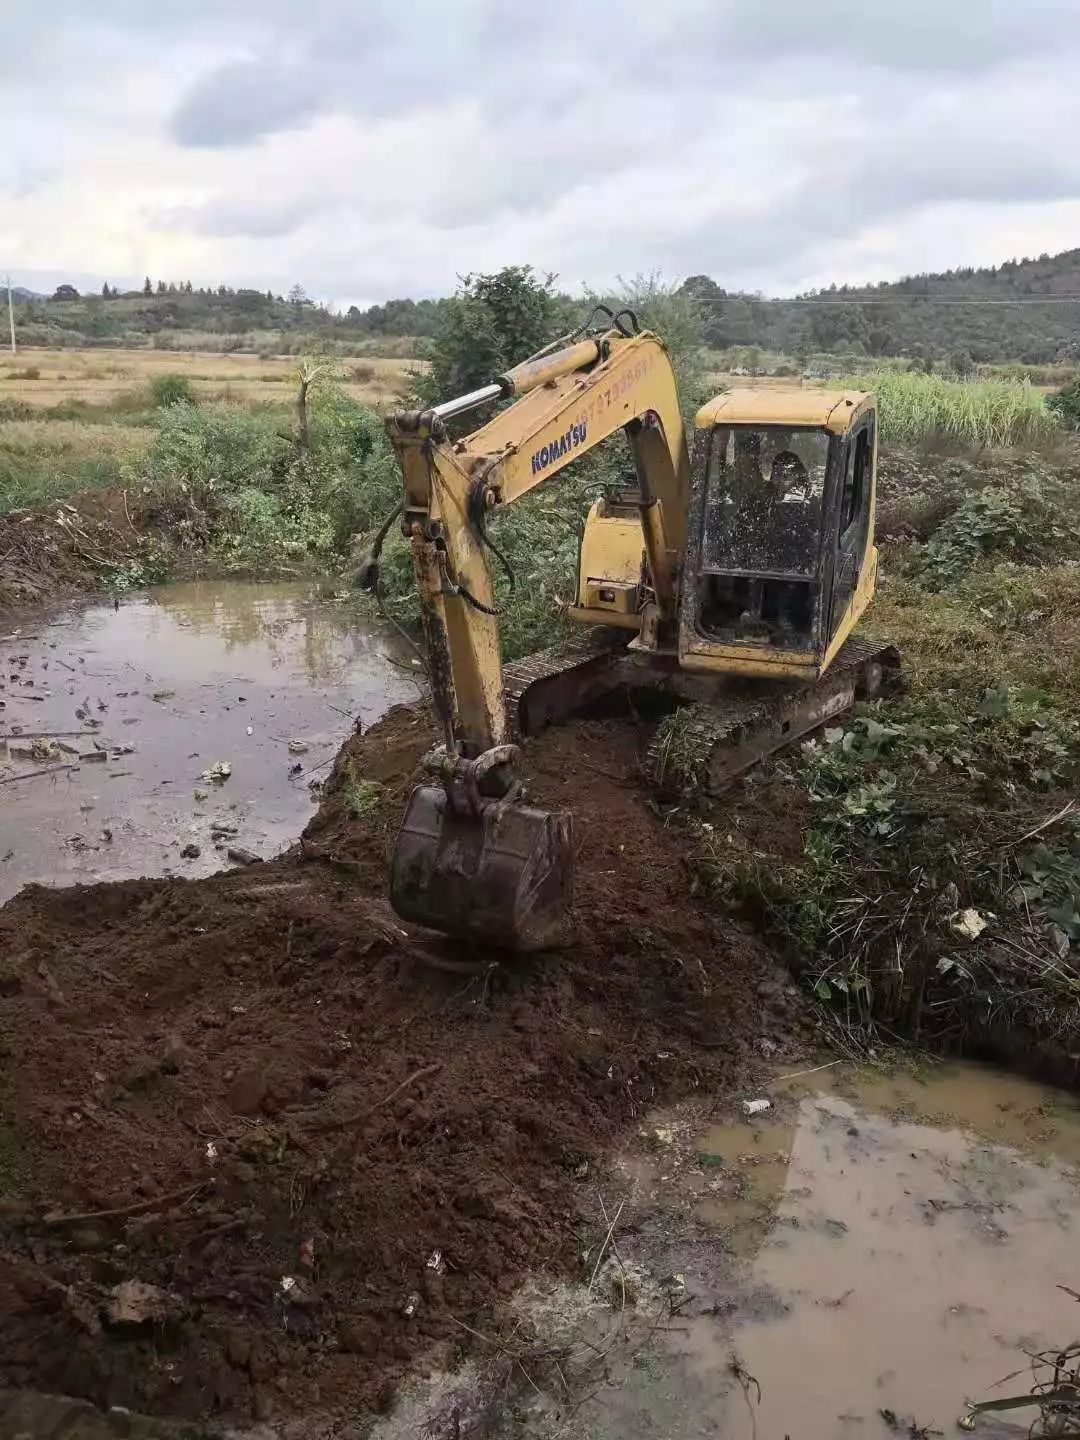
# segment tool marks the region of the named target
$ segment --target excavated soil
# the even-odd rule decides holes
[[[632,724],[606,720],[549,732],[527,748],[531,795],[540,805],[573,807],[579,870],[573,936],[559,951],[525,961],[470,951],[401,927],[385,901],[392,829],[431,731],[424,713],[399,708],[341,753],[320,812],[291,856],[200,881],[135,881],[54,891],[30,886],[0,912],[0,1380],[163,1415],[245,1421],[327,1411],[352,1417],[386,1406],[410,1366],[454,1362],[530,1268],[574,1269],[591,1191],[590,1159],[656,1097],[745,1080],[759,1040],[791,1032],[797,1000],[764,952],[693,899],[686,839],[650,807],[637,773],[640,736]],[[359,775],[383,785],[378,817],[361,824],[347,812],[348,783]]]

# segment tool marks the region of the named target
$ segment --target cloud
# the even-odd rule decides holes
[[[460,272],[525,261],[558,272],[569,286],[645,271],[711,273],[725,285],[772,290],[999,259],[999,249],[1055,249],[1080,201],[1080,91],[1080,7],[1072,0],[817,0],[627,0],[616,12],[601,0],[554,0],[542,7],[510,6],[503,0],[306,0],[137,0],[58,0],[20,17],[18,64],[0,55],[0,124],[20,137],[18,155],[0,159],[6,264],[127,281],[150,274],[282,289],[300,279],[312,294],[337,300],[445,292]]]
[[[185,96],[172,118],[171,133],[182,144],[197,146],[239,145],[264,135],[294,127],[316,114],[323,104],[317,75],[311,68],[248,60],[225,64],[201,77]]]

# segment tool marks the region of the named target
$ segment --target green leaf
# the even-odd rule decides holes
[[[985,718],[1004,718],[1010,711],[1010,699],[1008,687],[1003,685],[999,687],[989,687],[985,690],[982,700],[977,708],[977,713]]]

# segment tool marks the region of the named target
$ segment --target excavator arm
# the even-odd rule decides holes
[[[536,810],[521,802],[516,747],[509,744],[498,614],[489,561],[493,549],[485,528],[492,513],[543,484],[620,429],[628,435],[637,473],[642,541],[657,622],[675,623],[679,560],[684,545],[689,493],[689,461],[674,372],[663,344],[655,335],[614,329],[528,360],[482,389],[428,410],[397,413],[387,423],[404,478],[402,525],[409,542],[421,607],[429,677],[445,743],[425,762],[436,782],[414,790],[399,834],[392,870],[392,901],[401,915],[455,935],[493,941],[516,949],[550,945],[562,928],[571,899],[573,858],[569,816]],[[452,439],[447,422],[481,405],[512,396],[514,402],[464,439]]]
[[[420,597],[433,697],[450,751],[472,759],[507,740],[499,630],[485,523],[497,509],[521,498],[621,429],[627,432],[638,476],[644,552],[661,622],[675,619],[677,565],[684,543],[689,491],[689,462],[674,373],[662,341],[649,332],[629,336],[613,331],[523,363],[486,389],[427,411],[398,413],[389,420],[390,435],[404,475],[403,527],[411,545],[415,578]],[[515,402],[463,440],[450,440],[446,420],[501,395],[517,396]]]

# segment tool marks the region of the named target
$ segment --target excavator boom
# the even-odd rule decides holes
[[[674,373],[662,342],[651,333],[627,334],[614,330],[533,358],[478,391],[429,410],[398,413],[387,422],[404,477],[403,528],[412,550],[434,704],[445,742],[427,761],[434,783],[416,787],[401,827],[392,873],[392,900],[399,914],[439,929],[516,948],[538,948],[557,939],[570,905],[573,863],[570,818],[523,805],[504,698],[499,616],[489,564],[495,551],[486,531],[491,513],[532,491],[619,430],[627,432],[638,475],[640,531],[648,578],[664,621],[674,624],[678,559],[684,543],[689,493],[689,460]],[[447,422],[503,396],[515,402],[460,441],[451,438]]]

